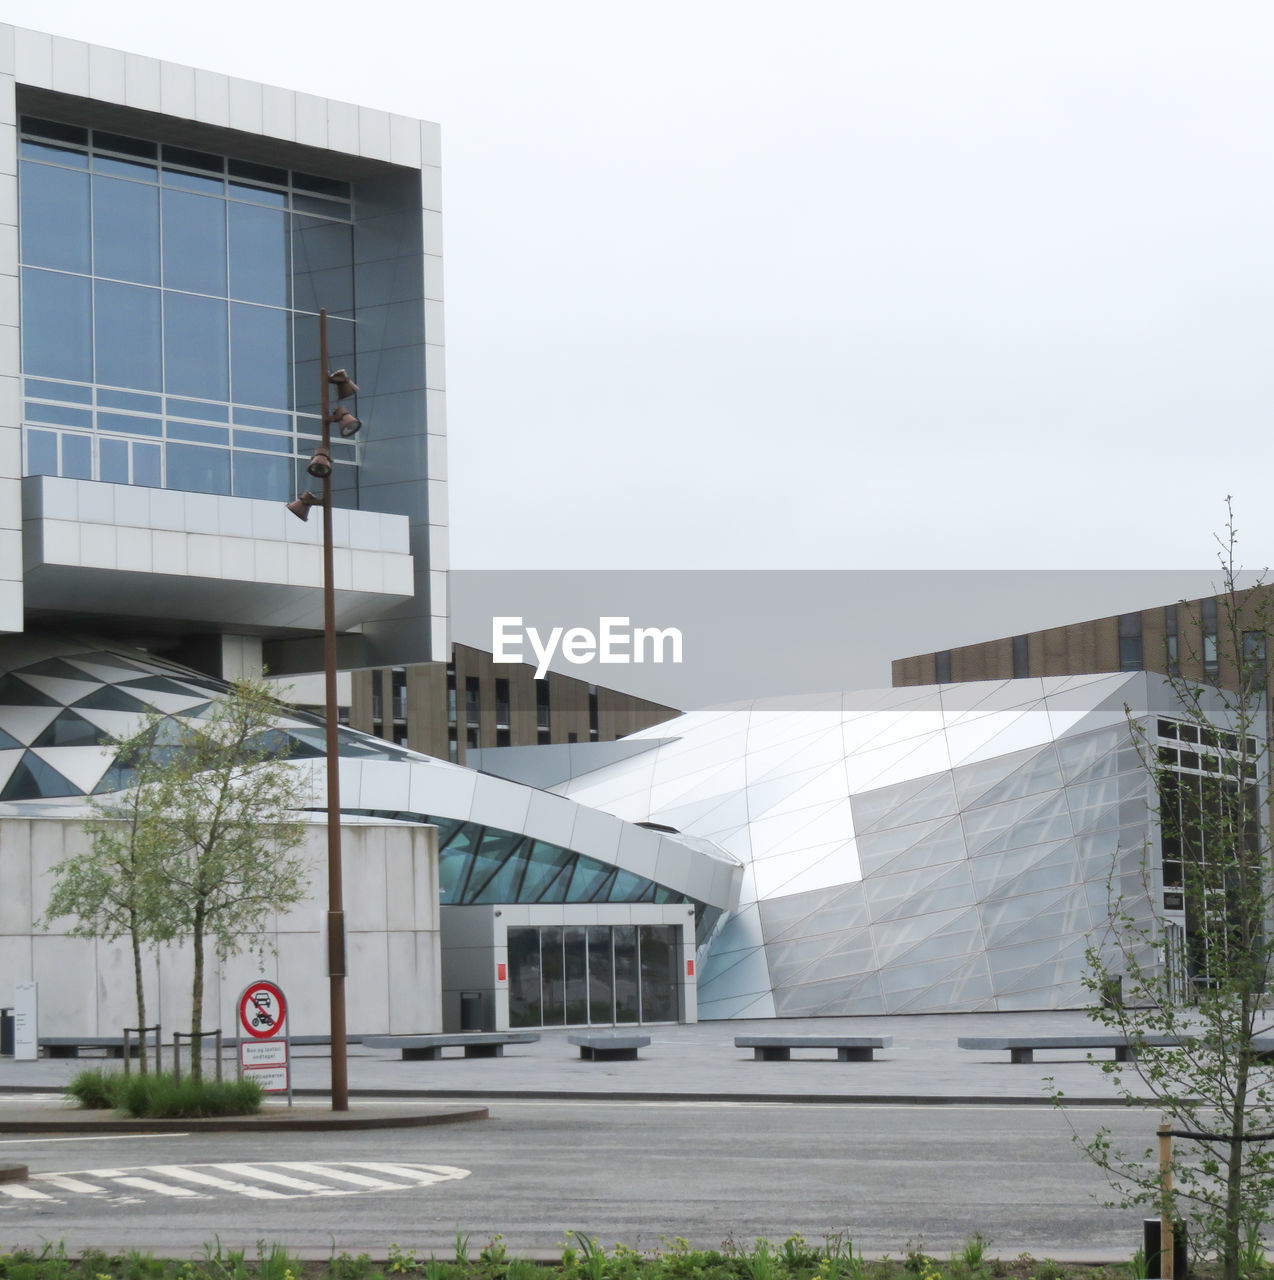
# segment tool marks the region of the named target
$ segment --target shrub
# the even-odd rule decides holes
[[[83,1108],[97,1110],[118,1107],[119,1086],[125,1078],[119,1073],[105,1072],[100,1069],[86,1069],[79,1072],[66,1086],[66,1093]]]
[[[264,1094],[259,1082],[251,1079],[224,1081],[198,1079],[186,1075],[178,1082],[171,1074],[153,1074],[125,1077],[117,1087],[116,1106],[130,1116],[141,1118],[192,1118],[254,1114],[259,1110]]]

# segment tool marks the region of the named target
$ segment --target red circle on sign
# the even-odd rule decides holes
[[[250,985],[245,991],[240,1001],[239,1014],[241,1025],[248,1034],[256,1038],[265,1039],[278,1035],[282,1030],[286,1013],[286,1003],[281,988],[270,982],[262,980]]]

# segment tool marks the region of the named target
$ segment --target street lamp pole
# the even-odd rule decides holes
[[[325,684],[327,824],[328,873],[327,962],[330,985],[331,1109],[335,1111],[348,1111],[348,1050],[345,987],[347,964],[343,901],[339,771],[339,720],[335,615],[331,425],[335,423],[341,436],[349,439],[359,431],[362,423],[339,401],[356,394],[358,389],[343,369],[330,373],[327,333],[327,312],[319,310],[321,442],[307,466],[307,473],[323,482],[321,498],[307,491],[286,506],[298,519],[307,520],[310,508],[318,504],[323,510],[324,667]],[[338,404],[331,408],[331,387],[336,386]]]
[[[340,814],[338,710],[334,580],[334,546],[330,431],[330,381],[326,309],[319,312],[322,449],[327,458],[326,474],[322,476],[324,611],[324,663],[325,685],[328,891],[327,937],[330,989],[331,1109],[336,1112],[349,1110],[345,976],[346,959]]]

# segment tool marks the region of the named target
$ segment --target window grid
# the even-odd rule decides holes
[[[295,219],[299,215],[335,226],[352,225],[350,185],[82,128],[23,117],[21,164],[84,175],[87,190],[87,274],[21,255],[24,269],[88,282],[91,319],[87,339],[93,382],[42,377],[26,379],[23,417],[26,473],[49,473],[49,455],[56,456],[59,475],[258,497],[286,497],[294,490],[298,469],[322,435],[318,415],[298,410],[293,374],[299,362],[296,319],[317,313],[297,306],[294,285],[303,248]],[[96,319],[98,292],[107,285],[154,292],[158,309],[158,377],[163,390],[98,382],[101,353]],[[170,192],[221,201],[224,292],[208,292],[173,284],[165,251],[165,234],[171,220],[163,199]],[[181,323],[173,299],[201,298],[223,305],[226,400],[177,393],[170,387],[169,326]],[[264,405],[236,397],[232,327],[237,308],[258,307],[287,316],[288,406]],[[113,274],[100,258],[99,183],[108,180],[156,191],[154,273]],[[286,259],[282,264],[283,306],[237,295],[232,271],[233,207],[278,209]],[[354,487],[358,453],[354,443],[333,443],[339,488]],[[122,445],[107,442],[128,441],[129,462],[120,465]],[[173,474],[173,460],[187,458],[184,474]],[[158,472],[146,446],[158,446]],[[87,476],[78,462],[86,456],[92,462]],[[136,459],[148,458],[139,480]],[[218,451],[231,455],[220,463]],[[67,457],[76,462],[63,471]]]

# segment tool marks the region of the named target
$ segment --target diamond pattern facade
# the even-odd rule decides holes
[[[652,821],[716,842],[746,865],[739,909],[723,918],[701,956],[700,1017],[753,1017],[1027,1009],[1083,1005],[1085,950],[1107,914],[1107,882],[1119,859],[1137,867],[1150,835],[1149,784],[1126,721],[1125,704],[1145,708],[1153,692],[1141,673],[887,690],[695,712],[634,737],[658,739],[650,751],[577,777],[558,790],[631,821]]]

